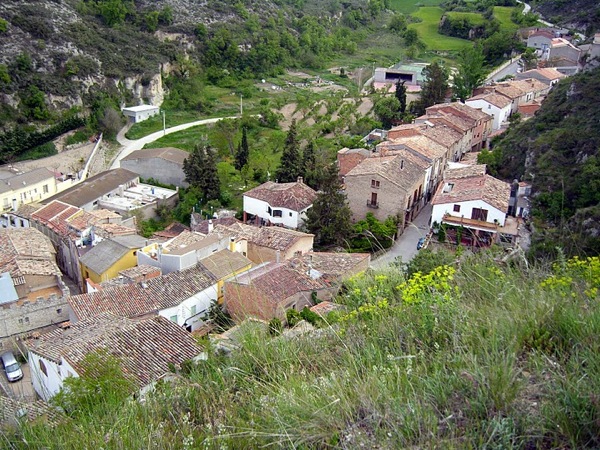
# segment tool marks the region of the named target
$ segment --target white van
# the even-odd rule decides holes
[[[21,369],[20,365],[17,361],[13,353],[9,351],[5,353],[1,356],[2,363],[8,380],[11,382],[17,381],[23,378],[23,373]]]

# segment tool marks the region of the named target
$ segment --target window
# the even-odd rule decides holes
[[[46,194],[50,191],[49,190],[48,185],[44,185],[43,188],[43,193]]]
[[[491,109],[491,105],[488,104],[488,109]]]
[[[472,210],[471,219],[475,220],[486,221],[487,221],[487,218],[488,210],[483,209],[479,208],[473,208]]]
[[[460,212],[461,206],[456,204],[453,207],[453,211],[456,212]]]
[[[172,315],[174,316],[170,316],[170,320],[175,323],[179,322],[178,321],[178,316],[176,315]]]
[[[272,216],[275,217],[282,217],[282,210],[273,210]]]
[[[293,215],[293,213],[291,212],[289,212],[289,217],[292,217]]]
[[[40,371],[47,377],[48,376],[46,367],[43,361],[43,360],[40,359],[39,362]]]
[[[272,210],[270,206],[268,206],[267,209],[268,214],[271,215],[272,215]]]
[[[134,251],[133,254],[133,256],[137,256],[137,251]]]
[[[29,317],[25,317],[24,321],[25,319],[25,323],[29,323]]]
[[[379,188],[380,186],[380,181],[376,180],[371,180],[371,187],[374,188]]]
[[[190,315],[192,316],[196,315],[197,307],[198,306],[194,305],[190,308]]]
[[[61,314],[62,313],[62,309],[60,308],[56,310],[57,314]]]

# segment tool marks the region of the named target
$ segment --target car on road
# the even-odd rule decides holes
[[[2,354],[1,359],[8,381],[12,382],[17,381],[23,378],[23,373],[20,365],[11,351]]]
[[[417,245],[417,250],[418,250],[422,249],[425,244],[426,237],[423,237],[419,239]]]

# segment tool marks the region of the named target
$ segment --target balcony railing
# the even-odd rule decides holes
[[[372,208],[379,208],[379,202],[375,202],[371,200],[367,200],[367,207]]]

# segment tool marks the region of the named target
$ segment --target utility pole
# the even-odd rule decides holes
[[[243,95],[244,94],[240,93],[240,116],[243,116]]]
[[[167,135],[166,134],[166,119],[165,112],[166,111],[162,110],[163,122],[163,136]]]

